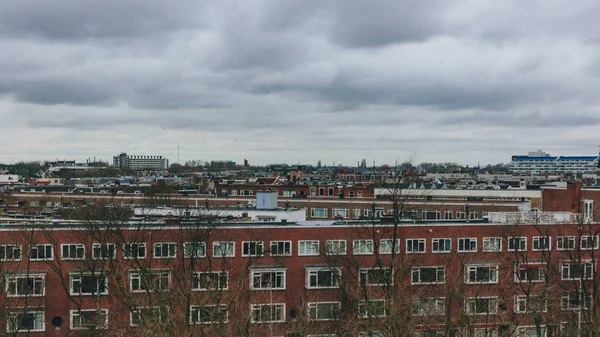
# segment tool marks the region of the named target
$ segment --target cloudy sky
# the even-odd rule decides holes
[[[600,1],[534,1],[356,0],[352,1],[304,0],[277,1],[121,0],[4,0],[0,12],[0,129],[3,144],[0,161],[98,158],[109,161],[117,153],[163,155],[176,162],[179,144],[181,161],[196,159],[229,159],[257,164],[284,162],[354,164],[363,158],[381,165],[417,154],[417,161],[454,161],[465,164],[509,162],[511,156],[540,148],[557,155],[593,155],[598,152],[600,121]]]

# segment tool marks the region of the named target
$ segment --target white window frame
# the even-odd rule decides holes
[[[540,296],[515,295],[514,300],[514,312],[520,314],[535,313],[540,311],[530,310],[531,302],[533,300],[539,300]],[[543,299],[543,307],[541,312],[546,313],[548,307],[546,299]]]
[[[68,244],[61,244],[61,260],[84,260],[85,258],[85,245],[81,243],[70,243]],[[77,255],[81,248],[82,252],[82,256],[78,257],[78,256],[73,257],[67,256],[65,256],[65,248],[67,248],[67,255],[70,255],[72,246],[75,250],[75,255]]]
[[[384,255],[398,254],[401,250],[400,243],[400,239],[380,239],[379,246],[379,254]],[[392,245],[394,245],[395,249],[392,248]]]
[[[422,238],[408,238],[410,239],[406,239],[406,253],[409,254],[422,254],[426,253],[426,239]],[[414,244],[416,243],[417,250],[414,249]],[[423,248],[421,251],[420,247],[422,243]],[[413,247],[409,250],[409,246]]]
[[[389,307],[389,301],[388,301],[384,299],[372,299],[368,301],[360,301],[359,300],[357,313],[359,318],[368,318],[369,316],[379,318],[383,318],[388,316]],[[383,314],[375,314],[377,313],[371,314],[368,312],[373,309],[375,309],[371,306],[370,308],[367,303],[373,303],[375,302],[381,302],[383,306]]]
[[[175,242],[158,242],[153,244],[153,257],[156,259],[167,259],[176,258],[177,254],[177,243]],[[157,256],[157,248],[161,249],[160,250],[161,255],[162,255],[163,251],[165,244],[167,248],[167,256],[162,256]],[[171,252],[171,247],[173,248]]]
[[[108,295],[108,284],[107,275],[103,273],[99,272],[73,272],[69,274],[69,285],[70,287],[69,292],[71,296],[89,296],[104,295]],[[91,276],[95,278],[97,283],[96,285],[98,289],[101,289],[99,281],[101,276],[103,276],[104,288],[104,292],[94,293],[74,292],[74,285],[77,281],[81,283],[83,282],[83,277]],[[80,289],[84,286],[80,285]]]
[[[115,259],[116,257],[116,244],[114,243],[93,243],[92,246],[92,259],[95,260],[104,260]],[[108,256],[109,255],[111,251],[111,246],[112,248],[112,256],[107,257],[102,256],[105,251],[107,255]],[[99,248],[99,251],[100,255],[95,254]],[[106,249],[102,248],[106,247]]]
[[[281,323],[286,321],[286,303],[270,303],[266,304],[250,304],[250,317],[251,323],[255,323],[259,324],[266,323]],[[281,313],[276,315],[276,320],[269,319],[271,320],[257,321],[255,319],[255,309],[259,309],[259,316],[262,317],[262,311],[270,307],[271,309],[270,316],[273,317],[273,309]],[[281,319],[277,319],[277,316],[281,316]]]
[[[252,269],[250,275],[250,290],[254,290],[258,291],[263,290],[286,290],[287,276],[287,270],[284,268],[274,268],[272,269]],[[274,274],[275,280],[282,279],[282,284],[277,287],[277,284],[273,285],[262,285],[262,279],[264,274]],[[257,286],[255,280],[259,279],[258,288]]]
[[[353,255],[372,255],[374,252],[374,241],[370,239],[355,239],[357,240],[353,240]]]
[[[581,260],[581,264],[577,261],[563,261],[561,264],[561,270],[560,272],[561,276],[561,280],[589,280],[593,279],[594,275],[594,266],[593,261],[589,260]],[[573,277],[572,272],[570,268],[571,265],[581,265],[582,269],[581,272],[583,277]],[[567,267],[568,273],[568,277],[565,277],[565,267]],[[589,267],[589,277],[586,277],[587,271]]]
[[[437,253],[435,254],[444,253],[451,253],[452,247],[452,239],[450,238],[432,238],[432,253]],[[446,243],[449,242],[449,247],[450,248],[446,249]],[[436,250],[435,248],[437,244],[438,249]]]
[[[158,270],[146,271],[145,274],[141,272],[133,270],[134,271],[129,271],[129,288],[131,293],[142,293],[157,292],[161,293],[168,292],[171,287],[171,270]],[[160,289],[154,289],[154,287],[156,280],[153,278],[159,276],[162,281],[165,274],[167,275],[166,280],[166,287],[161,280],[161,284]],[[150,277],[150,275],[144,275],[146,274],[151,274],[152,280],[144,280],[145,277]],[[134,281],[137,280],[138,286],[134,290]],[[151,289],[145,289],[146,286],[151,286]]]
[[[213,257],[216,258],[226,258],[235,257],[235,241],[215,241],[212,243],[213,247]],[[224,252],[221,246],[225,244],[228,248]],[[217,251],[217,247],[219,247],[220,252],[218,255]],[[220,254],[222,253],[228,253],[226,254]]]
[[[183,245],[183,250],[184,258],[206,258],[207,254],[207,247],[206,242],[200,241],[196,242],[184,242]]]
[[[334,218],[338,216],[342,217],[342,218],[346,219],[350,217],[350,212],[349,208],[333,208],[332,211],[332,217]]]
[[[81,312],[93,312],[100,313],[104,318],[103,324],[94,326],[94,329],[108,329],[108,309],[98,309],[100,310],[92,309],[83,309],[79,310],[70,310],[70,330],[89,330],[89,327],[86,327],[81,320]],[[80,317],[80,326],[75,326],[75,317]]]
[[[507,251],[512,252],[518,251],[521,252],[526,252],[527,250],[527,237],[521,236],[516,236],[514,237],[509,237],[507,240]],[[518,242],[519,246],[518,248],[514,247],[514,242]],[[524,247],[519,247],[522,246]]]
[[[341,279],[341,275],[342,271],[341,268],[330,268],[324,267],[326,268],[307,268],[305,275],[305,283],[306,289],[335,289],[340,287],[339,283]],[[325,286],[319,285],[319,272],[328,272],[332,274],[330,279],[332,280],[332,286]],[[316,281],[316,285],[312,287],[312,283],[313,277]],[[337,276],[334,274],[337,273]]]
[[[545,281],[545,276],[547,276],[548,271],[547,270],[547,266],[542,262],[527,262],[523,263],[516,263],[515,265],[514,278],[516,283],[521,283],[525,282],[530,283],[540,283]],[[542,269],[544,273],[544,277],[540,280],[521,279],[520,274],[519,274],[521,270],[526,268],[531,265],[535,265],[538,268]]]
[[[497,284],[499,281],[499,268],[498,264],[466,264],[465,267],[465,284]],[[482,281],[478,280],[471,281],[470,274],[473,269],[477,277],[477,268],[489,268],[490,275],[492,275],[491,272],[495,276],[495,280],[486,281]]]
[[[446,314],[446,297],[426,297],[424,298],[413,298],[413,314],[416,316],[440,316]]]
[[[582,235],[580,238],[580,249],[583,250],[597,250],[598,248],[598,236],[596,235]],[[593,247],[588,247],[588,243],[591,237],[592,239]],[[585,246],[584,242],[586,242]]]
[[[444,284],[445,282],[446,271],[444,266],[420,266],[416,267],[413,267],[411,273],[411,284],[415,285],[434,284]],[[426,282],[422,281],[421,273],[422,269],[435,269],[436,281],[430,282]],[[415,281],[415,273],[418,279],[419,280]],[[440,271],[442,275],[442,280],[440,280]]]
[[[242,241],[242,247],[241,256],[244,257],[260,257],[264,256],[264,241]],[[245,252],[246,248],[249,250],[246,254]],[[251,252],[252,248],[254,248],[254,252]]]
[[[576,237],[574,236],[558,236],[556,239],[556,249],[560,251],[573,250],[577,249],[576,248]],[[567,244],[567,247],[565,247],[565,244]]]
[[[390,280],[389,285],[393,285],[394,283],[394,269],[392,268],[359,268],[359,274],[358,281],[359,279],[359,284],[361,284],[365,281],[366,286],[385,286],[389,284],[381,283],[370,283],[369,278],[369,271],[374,270],[378,270],[382,271],[386,270],[390,270],[389,276]]]
[[[458,238],[457,241],[458,242],[457,246],[457,250],[458,252],[469,253],[477,252],[477,238],[475,237],[464,237],[462,238]],[[467,245],[468,242],[468,249],[466,249]]]
[[[190,325],[196,325],[217,324],[223,324],[228,323],[229,311],[227,305],[223,304],[215,304],[211,305],[191,305],[189,313],[190,315]],[[224,319],[216,321],[215,320],[207,321],[203,321],[202,318],[201,312],[199,309],[205,308],[207,307],[212,308],[216,308],[218,307],[220,311],[224,312]],[[196,310],[195,315],[193,314]]]
[[[319,240],[299,240],[298,243],[298,256],[319,256],[319,244],[320,244]],[[316,246],[316,253],[311,252],[307,252],[306,245]]]
[[[163,310],[166,310],[168,315],[170,310],[169,307],[165,306],[155,306],[151,307],[138,307],[130,311],[130,326],[133,327],[137,327],[138,325],[139,324],[134,324],[133,316],[135,315],[139,315],[140,310],[149,310],[147,309],[153,310],[157,310],[158,314],[158,322],[162,322],[163,318]]]
[[[309,320],[316,321],[331,321],[336,319],[339,314],[341,310],[341,302],[335,301],[329,302],[307,302],[307,316]],[[325,308],[318,308],[325,305],[331,305],[329,313],[331,317],[325,318],[318,318],[320,312]],[[314,317],[312,316],[314,312]],[[334,307],[337,306],[337,309]]]
[[[7,275],[5,280],[6,284],[5,286],[6,290],[6,297],[45,297],[45,284],[46,274],[40,273],[17,273]],[[36,289],[35,284],[40,283],[41,285],[41,294],[19,294],[18,279],[33,279],[34,285],[34,290]],[[10,287],[13,282],[14,284],[15,293],[13,293],[9,290],[14,287]]]
[[[465,299],[465,313],[468,315],[476,316],[485,315],[494,315],[498,314],[499,303],[499,299],[498,296],[482,296],[478,297],[469,297]],[[471,311],[471,307],[470,302],[472,301],[476,301],[479,300],[494,300],[494,305],[492,309],[482,313],[474,312]]]
[[[198,287],[194,287],[194,281],[192,280],[191,287],[192,291],[223,291],[228,290],[229,278],[229,273],[226,271],[202,271],[200,272],[195,272],[193,276],[198,279]],[[205,277],[207,276],[211,278],[214,276],[217,281],[217,286],[213,288],[202,288],[200,280],[203,276]],[[225,280],[226,285],[222,285],[223,275]]]
[[[326,246],[325,253],[327,255],[347,255],[347,244],[346,240],[342,239],[335,239],[331,240],[327,240],[326,242]]]
[[[2,244],[4,245],[0,245],[0,249],[2,249],[3,253],[3,257],[0,257],[0,261],[21,261],[23,256],[22,245],[18,244]],[[8,254],[12,256],[12,258],[7,258]],[[16,255],[18,255],[18,258],[15,258]],[[10,254],[7,252],[11,252]]]
[[[129,243],[125,243],[123,246],[123,259],[145,259],[147,255],[147,246],[145,242],[133,242]],[[132,256],[131,251],[131,249],[134,244],[136,248],[136,255],[138,256]],[[139,254],[142,247],[143,249],[143,256]]]
[[[500,237],[485,237],[483,238],[482,247],[482,251],[485,252],[502,252],[502,238]],[[495,247],[494,248],[490,248],[490,243],[492,243],[491,247]],[[499,243],[496,246],[495,243]]]
[[[45,332],[45,310],[35,310],[34,311],[32,307],[31,310],[23,311],[22,307],[20,310],[18,309],[15,310],[9,309],[7,320],[7,326],[6,330],[8,333],[25,332],[27,333],[32,332]],[[17,329],[11,329],[11,322],[15,322],[17,315],[23,315],[26,314],[35,314],[35,320],[39,322],[37,324],[40,328],[35,329],[35,321],[34,324],[34,329],[23,330]]]
[[[532,239],[532,251],[550,251],[552,248],[552,240],[551,236],[534,236]],[[540,245],[545,239],[548,247],[541,247],[540,249]]]
[[[52,244],[32,244],[29,248],[29,261],[50,261],[54,259],[54,248]],[[38,257],[40,256],[39,251],[40,247],[43,247],[44,253],[44,257]],[[34,247],[36,252],[36,256],[32,257]],[[50,257],[46,257],[46,253],[50,252]],[[48,247],[50,247],[49,251]]]
[[[273,256],[292,256],[292,241],[290,240],[273,240],[275,241],[270,241],[270,255]],[[283,243],[283,248],[284,252],[283,253],[279,252],[279,245]],[[273,245],[276,245],[276,249],[273,249]],[[276,253],[273,252],[276,251]]]
[[[325,207],[311,207],[311,218],[321,219],[325,219],[329,218],[329,209]]]

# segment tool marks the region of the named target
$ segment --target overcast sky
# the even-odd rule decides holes
[[[365,157],[369,163],[385,164],[417,154],[417,162],[497,163],[510,161],[510,155],[541,149],[556,155],[596,155],[600,141],[600,1],[534,1],[354,0],[235,1],[93,0],[3,0],[0,12],[0,126],[3,142],[0,163],[22,160],[78,159],[95,158],[107,161],[123,150],[130,154],[163,155],[176,163],[179,144],[181,161],[192,160],[229,159],[239,162],[246,158],[253,164],[283,162],[355,164]]]

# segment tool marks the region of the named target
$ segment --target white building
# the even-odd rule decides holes
[[[512,156],[512,160],[509,166],[509,170],[514,173],[528,173],[532,174],[549,173],[595,173],[598,169],[599,156],[551,156],[547,153],[539,150],[534,152],[529,152],[528,155],[518,155]]]
[[[161,171],[167,169],[169,165],[168,159],[164,158],[161,156],[133,155],[127,155],[126,153],[122,153],[119,155],[113,157],[113,163],[115,167],[126,168],[132,170],[154,170]]]

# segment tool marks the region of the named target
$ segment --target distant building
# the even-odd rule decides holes
[[[218,160],[216,161],[214,160],[210,162],[210,168],[213,169],[232,169],[236,167],[236,163],[234,161],[228,160]]]
[[[552,156],[545,152],[538,150],[539,151],[530,152],[526,155],[517,155],[513,156],[509,167],[510,172],[515,173],[554,173],[558,172],[565,173],[595,173],[598,169],[598,156]]]
[[[122,153],[119,155],[113,157],[113,164],[115,167],[124,168],[132,170],[162,170],[167,169],[169,164],[167,159],[160,156],[132,155],[127,155],[126,153]]]

